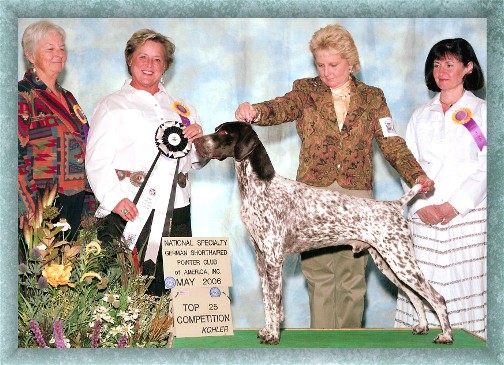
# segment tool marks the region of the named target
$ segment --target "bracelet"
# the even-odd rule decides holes
[[[252,123],[259,121],[259,120],[261,116],[261,112],[259,111],[258,113],[257,107],[256,109],[253,105],[252,107],[256,113],[257,114],[250,122],[250,124],[254,124]]]

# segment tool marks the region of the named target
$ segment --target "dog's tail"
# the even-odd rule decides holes
[[[421,184],[417,184],[414,186],[399,199],[398,201],[403,205],[407,204],[413,197],[417,195],[420,190],[421,190],[422,186]]]

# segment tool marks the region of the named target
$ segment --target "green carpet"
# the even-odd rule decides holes
[[[345,330],[321,330],[299,329],[287,329],[281,331],[281,340],[279,345],[262,345],[257,338],[257,329],[238,330],[234,329],[234,336],[179,338],[175,338],[173,342],[173,348],[264,348],[268,347],[277,348],[483,348],[487,346],[485,341],[463,330],[453,330],[454,341],[453,345],[440,345],[432,342],[436,335],[442,332],[438,329],[431,329],[427,335],[413,335],[410,329],[367,329]]]

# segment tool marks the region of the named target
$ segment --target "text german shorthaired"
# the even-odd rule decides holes
[[[258,270],[262,285],[265,310],[265,327],[258,332],[261,343],[278,345],[280,338],[280,324],[284,319],[282,303],[282,265],[286,255],[319,248],[330,244],[335,245],[349,239],[358,241],[352,246],[355,253],[367,248],[377,266],[390,280],[407,294],[418,312],[419,324],[413,328],[413,334],[427,334],[428,326],[421,297],[432,306],[440,321],[443,331],[433,341],[437,343],[450,344],[453,339],[444,298],[427,281],[415,260],[411,238],[407,223],[403,216],[403,205],[416,195],[422,186],[417,185],[397,201],[381,201],[353,197],[290,180],[276,174],[265,148],[250,125],[243,122],[227,122],[216,128],[216,132],[199,138],[194,143],[199,154],[207,158],[217,159],[234,158],[237,177],[242,201],[241,217],[251,237],[251,241],[255,249]]]

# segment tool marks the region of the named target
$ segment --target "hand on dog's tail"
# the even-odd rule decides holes
[[[403,205],[407,204],[408,202],[422,190],[422,185],[420,184],[416,184],[407,192],[399,199],[399,202]]]

